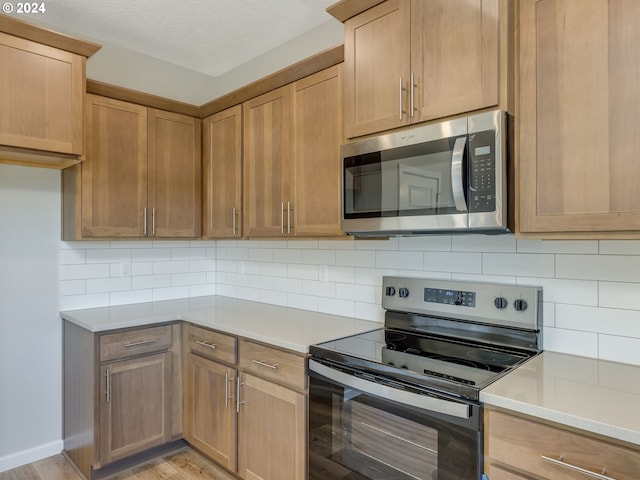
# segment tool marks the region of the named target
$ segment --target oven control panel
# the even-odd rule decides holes
[[[434,288],[424,288],[424,301],[434,303],[453,305],[468,307],[475,307],[476,297],[476,293],[472,291],[457,290]]]
[[[387,310],[429,315],[527,329],[537,329],[541,323],[542,305],[542,291],[540,287],[477,282],[401,277],[385,277],[383,277],[382,307]]]

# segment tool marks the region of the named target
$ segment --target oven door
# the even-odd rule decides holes
[[[309,362],[310,377],[309,424],[309,480],[322,480],[354,478],[362,480],[472,480],[481,478],[481,410],[479,406],[451,400],[436,396],[426,396],[368,380],[366,374],[339,370],[311,358]]]

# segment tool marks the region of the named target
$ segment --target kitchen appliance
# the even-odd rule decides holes
[[[386,310],[384,327],[364,333],[311,346],[309,364],[310,379],[309,460],[309,480],[356,479],[478,480],[482,478],[482,408],[478,398],[480,390],[542,351],[541,331],[542,289],[537,287],[397,277],[383,277],[383,306]]]
[[[507,217],[507,156],[506,113],[496,110],[409,129],[346,144],[341,147],[342,167],[342,205],[341,228],[347,233],[362,236],[403,235],[475,231],[485,233],[504,233],[508,232]]]

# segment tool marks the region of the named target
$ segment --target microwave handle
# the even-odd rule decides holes
[[[467,206],[464,193],[463,178],[464,151],[466,145],[467,137],[465,136],[456,139],[452,153],[451,172],[452,191],[454,199],[456,210],[463,212],[467,212]]]

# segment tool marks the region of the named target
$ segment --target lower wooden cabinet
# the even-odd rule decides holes
[[[610,478],[618,480],[637,480],[640,469],[640,451],[611,443],[600,438],[594,438],[558,425],[551,425],[501,411],[488,409],[485,414],[485,472],[491,480],[583,480],[587,478]]]
[[[187,353],[184,383],[184,438],[195,447],[210,458],[231,471],[236,471],[236,421],[235,382],[237,371],[221,363],[205,358],[193,353]]]
[[[182,409],[180,358],[181,327],[179,323],[114,332],[93,333],[70,322],[64,322],[64,451],[85,478],[93,478],[96,471],[119,460],[180,438],[182,434],[181,416],[177,415]]]
[[[301,480],[305,479],[306,465],[306,399],[304,394],[247,373],[241,373],[240,378],[238,418],[238,473],[242,478],[254,480],[275,480],[282,479]]]
[[[106,380],[101,382],[100,423],[100,455],[101,463],[106,464],[169,441],[171,436],[170,426],[171,416],[171,377],[172,371],[171,354],[167,352],[134,359],[100,365],[100,377]]]
[[[249,480],[306,480],[307,386],[304,355],[280,349],[187,324],[185,330],[184,409],[183,422],[185,440],[204,454],[240,477]]]

